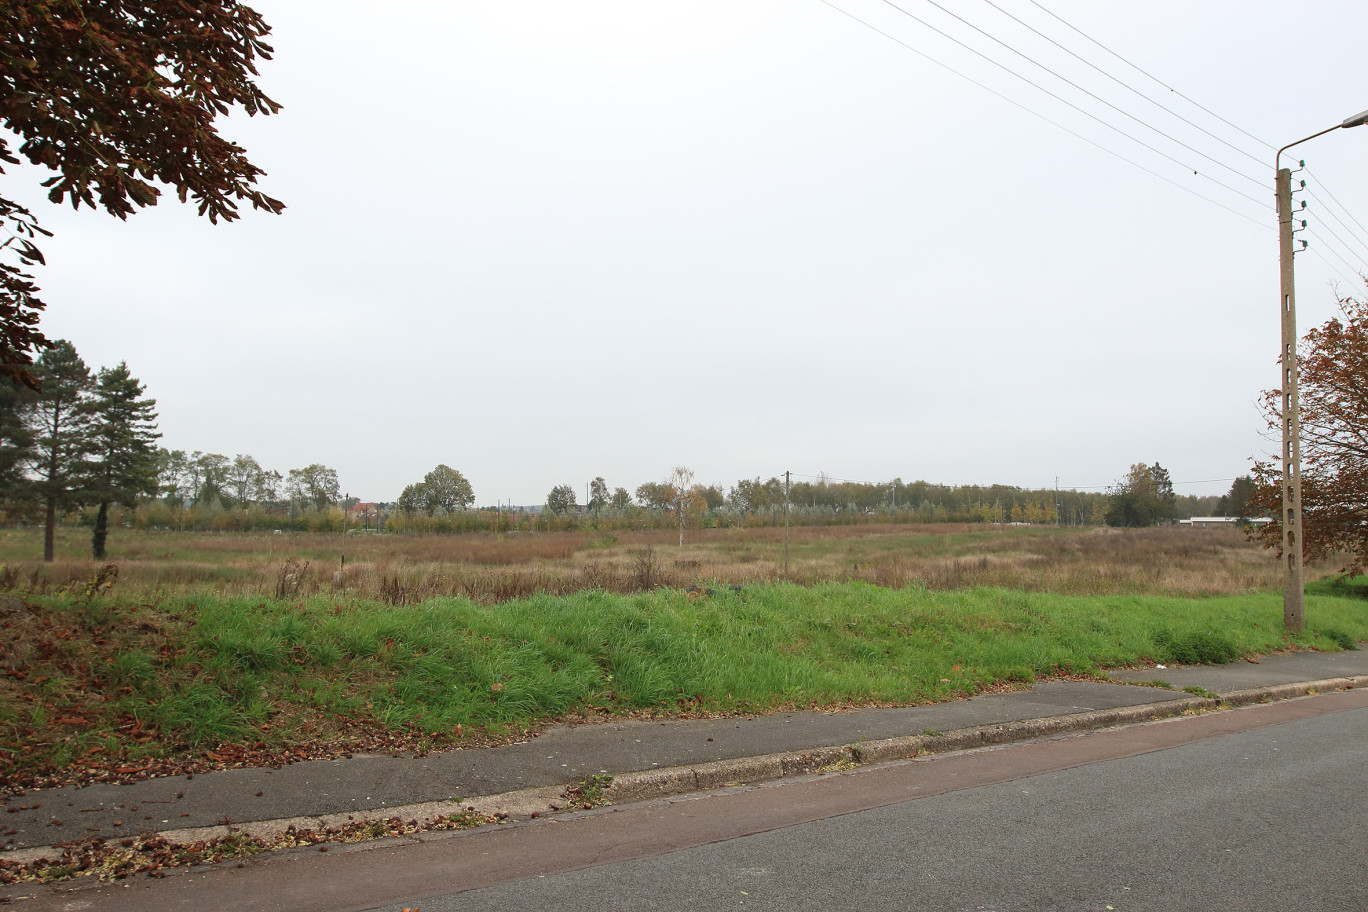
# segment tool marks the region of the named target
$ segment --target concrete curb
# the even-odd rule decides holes
[[[1368,687],[1368,675],[1252,688],[1209,697],[1194,697],[1030,720],[985,725],[942,733],[930,733],[667,768],[615,774],[602,796],[606,804],[648,800],[908,759],[922,756],[1008,744],[1039,738],[1167,719],[1192,713],[1296,698],[1319,693]],[[565,810],[574,801],[565,795],[577,782],[491,795],[319,816],[286,818],[162,831],[155,834],[174,844],[187,844],[244,833],[269,842],[289,830],[319,830],[395,819],[430,824],[437,818],[472,810],[483,815],[503,815],[510,819],[546,815]],[[61,846],[44,846],[0,852],[0,860],[22,864],[61,857]]]
[[[1368,687],[1368,675],[1264,687],[1237,691],[1211,698],[1193,696],[1189,698],[1030,720],[974,727],[943,733],[912,735],[842,746],[781,753],[663,769],[624,773],[614,776],[604,796],[611,802],[645,800],[850,767],[895,761],[935,753],[942,753],[1006,744],[1048,736],[1172,718],[1193,712],[1301,697],[1314,693]]]

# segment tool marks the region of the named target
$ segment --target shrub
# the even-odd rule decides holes
[[[1336,628],[1325,628],[1314,631],[1316,635],[1332,641],[1339,645],[1342,649],[1350,651],[1358,651],[1359,648],[1357,643],[1352,636],[1345,632]]]
[[[1240,652],[1232,641],[1222,634],[1209,631],[1193,631],[1175,635],[1170,631],[1164,630],[1155,635],[1154,639],[1157,649],[1156,656],[1171,664],[1226,664],[1240,657]]]

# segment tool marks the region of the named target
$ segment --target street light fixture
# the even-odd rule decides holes
[[[1326,129],[1280,148],[1275,158],[1277,209],[1279,225],[1281,304],[1281,369],[1282,483],[1282,517],[1284,568],[1284,628],[1298,633],[1305,630],[1303,541],[1302,528],[1299,390],[1293,263],[1294,254],[1293,221],[1291,201],[1291,171],[1280,166],[1280,155],[1289,148],[1338,129],[1360,126],[1368,123],[1368,109]]]

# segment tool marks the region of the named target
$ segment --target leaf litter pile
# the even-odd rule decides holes
[[[54,882],[81,876],[92,876],[106,882],[138,875],[164,877],[168,868],[242,860],[266,851],[312,846],[326,852],[329,844],[353,843],[388,837],[411,835],[427,831],[461,830],[506,822],[506,814],[483,814],[470,807],[459,813],[423,822],[392,817],[382,821],[360,821],[342,826],[313,829],[291,827],[269,840],[241,832],[191,843],[172,843],[162,836],[150,834],[115,840],[96,838],[60,846],[58,857],[22,864],[0,859],[0,885],[27,882]]]

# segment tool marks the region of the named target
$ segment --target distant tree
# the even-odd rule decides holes
[[[421,482],[406,486],[396,502],[397,508],[406,513],[412,514],[427,513],[430,497],[425,484]]]
[[[1220,497],[1217,507],[1217,515],[1229,517],[1247,517],[1246,511],[1249,501],[1255,490],[1255,483],[1253,477],[1248,475],[1235,478],[1229,491]]]
[[[623,487],[616,487],[613,491],[611,499],[611,506],[616,510],[625,510],[631,506],[631,494]]]
[[[689,467],[680,465],[673,468],[665,484],[670,491],[671,504],[677,516],[679,532],[679,544],[681,548],[684,543],[684,530],[687,516],[691,505],[692,481],[694,473]]]
[[[650,509],[661,510],[669,509],[673,502],[674,492],[668,483],[646,482],[636,488],[635,495],[641,505]]]
[[[105,559],[109,508],[112,503],[127,506],[135,505],[138,498],[156,494],[158,467],[156,441],[160,435],[156,429],[156,401],[144,396],[145,386],[132,376],[124,362],[120,362],[116,367],[100,369],[91,400],[93,446],[88,469],[90,483],[89,500],[99,505],[92,534],[92,556],[96,561]]]
[[[157,182],[175,187],[181,202],[191,198],[211,221],[235,219],[240,201],[276,214],[285,207],[254,187],[262,171],[248,161],[242,148],[218,135],[214,122],[236,106],[253,115],[274,113],[280,107],[253,84],[257,59],[269,59],[273,51],[263,40],[270,30],[257,12],[235,0],[127,3],[51,0],[4,4],[0,46],[0,120],[7,132],[0,140],[0,161],[19,164],[9,144],[18,138],[18,152],[32,164],[58,172],[43,183],[52,202],[101,208],[121,219],[159,199]],[[33,356],[48,344],[37,325],[44,306],[30,277],[16,265],[0,263],[0,374],[33,384]],[[2,245],[26,268],[43,262],[33,238],[45,232],[26,208],[0,197],[0,222],[8,239]]]
[[[774,476],[763,482],[758,478],[738,480],[728,493],[726,501],[734,508],[746,513],[757,513],[768,508],[782,505],[784,501],[783,482]]]
[[[440,464],[425,475],[423,483],[426,497],[426,505],[429,513],[434,513],[439,509],[449,514],[465,509],[474,501],[473,490],[469,482],[462,473],[444,464]]]
[[[214,506],[231,506],[232,496],[229,489],[229,475],[231,462],[226,455],[196,451],[190,456],[194,490],[193,499],[197,505]]]
[[[698,493],[702,498],[708,510],[716,510],[722,507],[725,503],[726,499],[721,489],[718,485],[707,485],[705,486],[698,486]]]
[[[200,495],[202,483],[202,472],[199,458],[204,454],[198,450],[185,456],[183,465],[184,475],[182,482],[184,493],[183,502],[194,503]]]
[[[1146,465],[1141,463],[1132,466],[1126,477],[1109,490],[1109,502],[1105,518],[1107,525],[1137,527],[1154,525],[1172,521],[1174,517],[1175,497],[1169,474],[1160,464]]]
[[[727,503],[735,509],[743,513],[755,512],[756,490],[759,486],[759,478],[752,480],[746,479],[740,479],[732,486],[727,496]]]
[[[547,494],[546,506],[549,511],[558,515],[570,512],[576,505],[576,495],[572,485],[565,484],[556,486]]]
[[[598,476],[591,481],[589,491],[589,505],[594,511],[596,518],[601,509],[609,503],[609,491],[603,476]]]
[[[160,492],[170,503],[180,503],[190,498],[191,492],[189,481],[190,475],[189,458],[183,450],[170,450],[158,448],[158,476]]]
[[[303,468],[290,470],[287,480],[287,486],[293,500],[311,505],[318,510],[322,510],[338,502],[341,497],[340,484],[335,470],[316,462]]]
[[[92,411],[89,406],[93,375],[69,341],[58,340],[43,352],[34,365],[33,375],[42,391],[26,399],[23,419],[34,441],[28,461],[28,488],[44,509],[44,562],[54,560],[54,536],[59,514],[83,504],[89,486],[88,461],[94,447]]]
[[[258,499],[264,470],[254,457],[244,454],[235,455],[227,468],[226,484],[232,496],[236,506],[245,509]]]
[[[1156,462],[1149,467],[1154,483],[1154,495],[1163,502],[1172,503],[1175,498],[1175,494],[1169,471]]]
[[[1344,555],[1343,572],[1352,575],[1364,574],[1368,564],[1368,301],[1345,296],[1339,302],[1343,317],[1336,317],[1307,333],[1298,349],[1302,446],[1302,546],[1306,560],[1324,560],[1336,555]],[[1281,462],[1261,461],[1254,468],[1255,491],[1249,503],[1274,519],[1257,533],[1266,546],[1282,548]],[[1280,436],[1280,391],[1265,392],[1264,410],[1271,431]]]
[[[272,503],[278,501],[280,497],[280,488],[284,478],[279,471],[263,469],[255,476],[253,500],[262,503]]]

